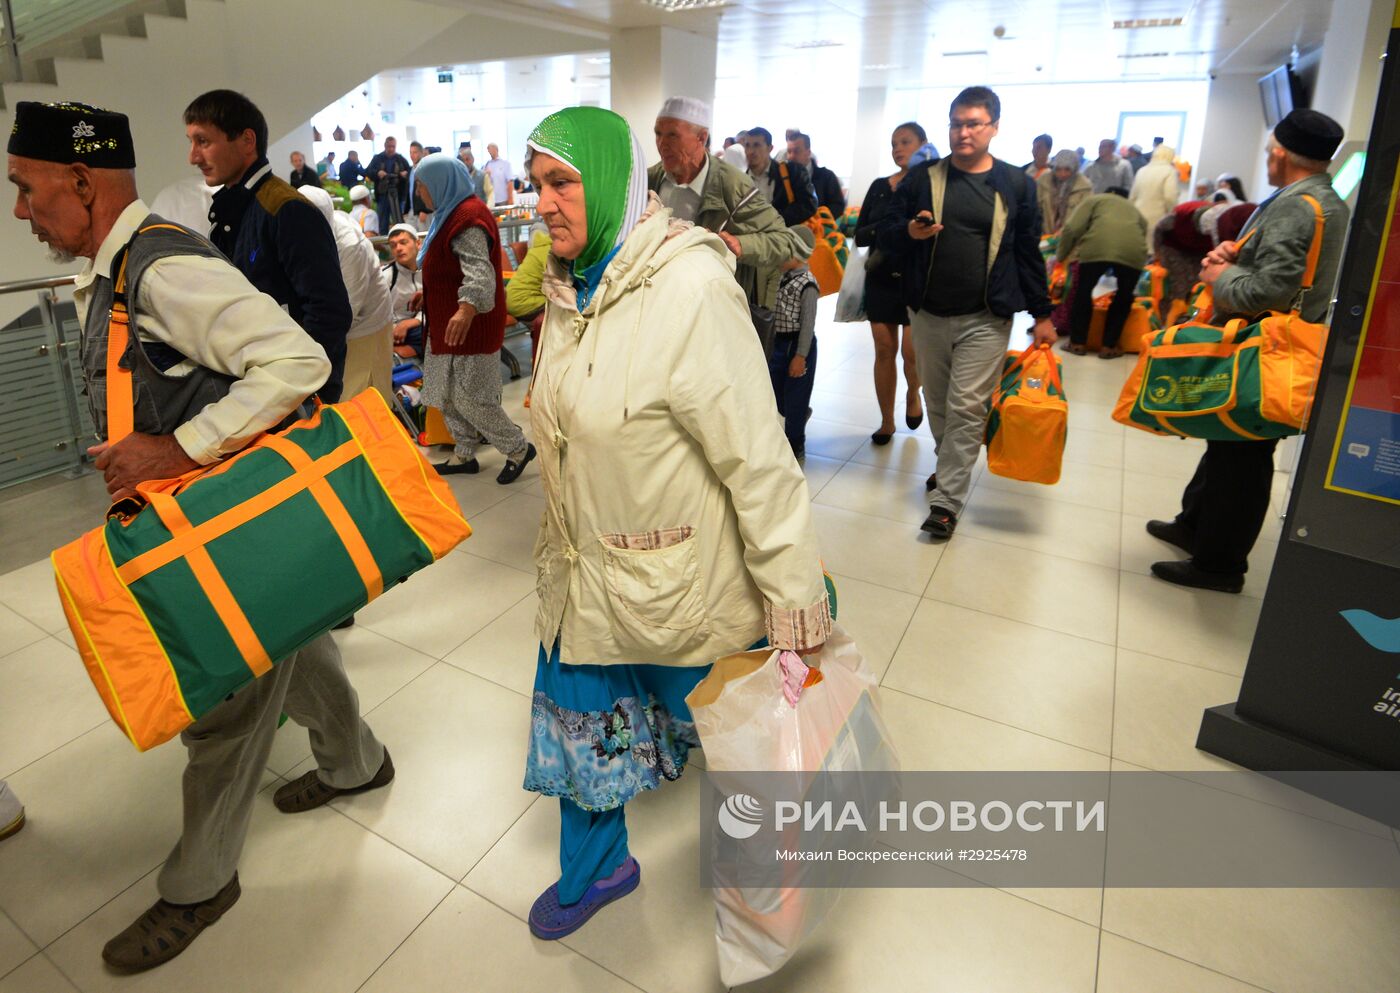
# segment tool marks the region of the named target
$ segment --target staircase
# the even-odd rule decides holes
[[[280,172],[288,156],[278,143],[285,138],[310,150],[309,117],[385,67],[407,64],[412,53],[468,15],[465,6],[406,0],[389,0],[396,30],[359,32],[354,26],[374,26],[385,17],[386,0],[336,0],[331,4],[302,5],[273,0],[12,0],[21,41],[20,80],[0,83],[0,134],[8,134],[17,101],[72,100],[106,107],[128,114],[136,147],[138,186],[147,202],[166,185],[192,175],[182,120],[183,109],[193,97],[210,88],[227,87],[243,91],[260,106],[269,121],[270,155]],[[6,212],[0,219],[0,281],[61,273],[24,225]],[[0,329],[35,303],[31,294],[0,294]],[[5,190],[5,203],[12,203],[12,190]]]

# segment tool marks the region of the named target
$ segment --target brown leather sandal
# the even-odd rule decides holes
[[[101,955],[108,965],[123,972],[139,972],[156,967],[178,956],[209,926],[218,921],[239,899],[242,892],[236,872],[233,878],[216,896],[200,903],[181,905],[159,900],[135,921],[106,944]]]
[[[395,770],[386,748],[383,762],[379,770],[371,780],[359,787],[340,789],[325,784],[314,770],[283,786],[274,793],[274,804],[283,813],[300,813],[320,807],[341,795],[360,793],[386,785],[394,778]]]
[[[1114,346],[1102,349],[1098,354],[1099,359],[1111,359],[1120,357],[1125,353],[1122,348]]]

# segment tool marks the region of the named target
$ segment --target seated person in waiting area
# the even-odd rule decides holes
[[[805,480],[778,425],[770,383],[729,249],[705,228],[678,222],[647,189],[642,148],[621,116],[599,108],[576,106],[549,116],[531,133],[529,167],[553,244],[543,286],[548,306],[531,410],[547,504],[535,550],[540,606],[535,630],[539,640],[525,788],[558,799],[561,819],[560,876],[535,901],[528,915],[531,932],[543,939],[561,939],[584,925],[598,909],[636,889],[641,869],[628,850],[625,804],[679,774],[698,739],[685,698],[714,660],[766,638],[777,648],[816,653],[829,636],[831,621]]]
[[[388,240],[392,260],[381,268],[381,276],[389,292],[394,350],[395,354],[403,358],[422,358],[424,354],[424,337],[423,314],[412,304],[422,289],[421,271],[418,264],[419,234],[409,223],[399,223],[390,229]]]
[[[510,316],[529,327],[532,345],[532,363],[536,357],[546,301],[542,291],[542,281],[551,245],[547,226],[541,222],[531,226],[529,247],[525,256],[520,262],[506,287],[506,308]]]

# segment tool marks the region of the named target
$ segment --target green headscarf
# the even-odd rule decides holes
[[[622,117],[611,111],[595,107],[570,107],[546,117],[532,132],[527,143],[530,148],[558,159],[580,172],[584,193],[588,240],[583,251],[573,264],[575,272],[584,272],[606,259],[621,243],[640,220],[647,204],[647,181],[644,157],[638,140]]]

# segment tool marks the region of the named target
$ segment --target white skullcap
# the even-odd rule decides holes
[[[394,233],[400,232],[409,233],[416,241],[419,237],[419,232],[412,225],[402,222],[392,226],[386,234],[391,237]]]
[[[708,130],[712,123],[712,111],[709,104],[697,98],[681,96],[672,96],[666,100],[657,115],[658,119],[669,118],[684,121]]]
[[[351,201],[368,200],[370,197],[370,191],[364,184],[358,184],[350,189],[349,194]]]

